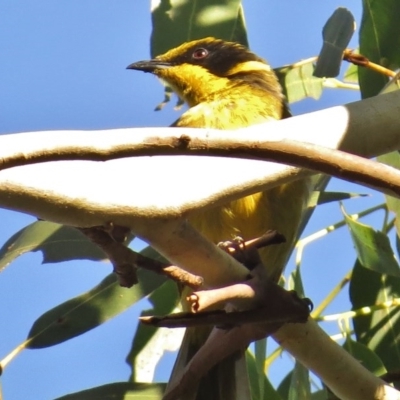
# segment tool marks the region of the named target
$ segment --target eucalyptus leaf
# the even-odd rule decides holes
[[[53,400],[161,400],[166,387],[166,383],[147,383],[125,382],[117,382],[69,394]]]
[[[362,343],[355,341],[348,337],[343,345],[344,350],[345,349],[366,368],[376,376],[380,376],[387,372],[387,371],[382,361],[376,353]]]
[[[237,41],[248,47],[247,37],[241,0],[152,0],[152,20],[153,28],[151,38],[151,58],[168,51],[184,42],[211,36],[230,41]]]
[[[166,281],[165,277],[139,268],[138,273],[139,283],[129,289],[120,287],[114,274],[107,276],[100,284],[88,291],[53,308],[45,313],[35,321],[28,335],[29,344],[27,348],[43,348],[58,344],[84,333],[100,325],[122,312],[153,291]]]
[[[351,12],[345,8],[342,7],[335,10],[335,11],[323,27],[323,46],[318,57],[314,73],[315,77],[335,77],[339,75],[341,65],[344,51],[347,47],[354,32],[355,28],[355,21]]]
[[[348,215],[347,215],[342,206],[342,211],[347,225],[350,231],[353,242],[360,262],[364,267],[382,274],[388,274],[393,276],[400,277],[400,268],[395,257],[388,238],[384,233],[375,230],[371,227],[354,220]]]
[[[396,370],[400,362],[400,348],[398,342],[398,338],[400,335],[400,311],[399,307],[392,307],[390,308],[384,308],[358,316],[353,320],[354,328],[358,342],[363,344],[376,354],[384,364],[386,370],[391,371]],[[356,310],[385,302],[389,299],[400,297],[400,279],[392,276],[379,274],[365,268],[357,261],[354,266],[350,284],[350,297],[352,308]]]
[[[400,53],[399,48],[400,26],[399,22],[400,8],[400,2],[397,0],[387,0],[383,1],[369,0],[363,0],[363,12],[360,30],[360,53],[371,61],[388,68],[395,69],[400,66]],[[367,98],[378,94],[388,81],[387,77],[370,70],[367,68],[359,67],[359,80],[362,97]]]
[[[292,290],[296,291],[301,298],[305,297],[304,291],[304,287],[302,279],[301,272],[300,268],[296,268],[290,275],[288,283],[288,290]]]
[[[316,391],[311,394],[311,400],[331,400],[335,399],[331,396],[328,396],[328,392],[326,388],[323,388],[323,389]]]
[[[343,80],[346,82],[351,83],[358,83],[358,66],[355,66],[357,65],[351,63],[345,71]]]
[[[250,387],[252,400],[283,400],[283,398],[274,388],[268,379],[265,373],[258,368],[256,364],[255,358],[248,349],[245,354],[246,354],[246,361],[249,378]],[[260,379],[262,379],[263,393],[260,389]]]
[[[289,395],[289,391],[291,383],[293,372],[293,368],[282,380],[278,386],[277,390],[279,394],[282,399],[288,399]]]
[[[395,241],[398,258],[400,255],[400,239],[398,234],[397,233]]]
[[[380,94],[389,93],[400,89],[400,72],[398,72],[385,86],[381,91]]]
[[[241,4],[241,0],[152,0],[152,23],[153,27],[151,37],[151,57],[153,58],[185,42],[210,36],[230,41],[234,41],[242,44],[248,47],[247,33],[245,23],[243,8]],[[164,99],[155,109],[160,110],[170,101],[171,95],[171,89],[167,86],[165,90],[165,95]],[[178,106],[182,103],[178,102]]]
[[[318,191],[314,191],[311,195],[309,201],[308,207],[314,207],[312,206],[327,204],[331,202],[343,201],[343,200],[356,198],[361,197],[365,197],[369,194],[364,194],[348,192],[334,192]]]
[[[400,236],[400,200],[392,196],[385,195],[385,199],[387,204],[388,209],[394,213],[396,217],[395,221],[395,225],[398,237]],[[377,157],[378,161],[395,168],[400,169],[400,155],[398,151],[396,151]]]
[[[311,396],[311,390],[310,385],[309,372],[306,367],[305,367],[300,363],[297,360],[291,376],[291,382],[290,384],[288,400],[309,400]]]
[[[266,337],[263,339],[259,340],[254,343],[255,351],[255,361],[256,371],[258,379],[259,393],[261,399],[264,398],[264,394],[266,390],[266,385],[264,367],[266,355],[267,341]]]
[[[72,227],[65,226],[51,222],[43,221],[37,221],[20,230],[16,233],[4,244],[0,250],[0,271],[23,253],[41,251],[43,255],[43,263],[53,263],[79,259],[102,260],[106,258],[105,254],[83,234],[78,230]]]
[[[305,98],[310,97],[317,99],[321,96],[323,88],[323,80],[314,76],[314,66],[312,61],[304,63],[302,62],[274,69],[285,92],[285,94],[289,103],[293,103],[304,99]]]

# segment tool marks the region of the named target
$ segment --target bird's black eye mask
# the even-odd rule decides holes
[[[207,42],[203,43],[197,43],[182,54],[170,61],[172,65],[188,64],[199,65],[205,68],[217,76],[226,76],[226,73],[238,64],[249,61],[257,61],[264,62],[263,60],[254,54],[247,50],[243,51],[244,47],[232,44],[227,44],[222,42],[212,43]]]

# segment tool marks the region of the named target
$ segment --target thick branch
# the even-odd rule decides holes
[[[304,168],[323,173],[367,186],[394,196],[400,197],[400,172],[396,169],[367,159],[340,151],[312,144],[286,140],[244,143],[235,139],[235,131],[226,138],[219,137],[203,139],[195,136],[191,137],[185,134],[177,136],[161,137],[148,137],[144,142],[137,144],[128,143],[113,147],[106,151],[99,149],[62,148],[55,152],[44,150],[28,157],[22,154],[17,154],[3,159],[1,164],[3,169],[19,165],[29,164],[44,161],[84,159],[95,161],[134,156],[170,155],[179,155],[214,156],[250,159],[276,162]]]
[[[266,137],[272,141],[285,139],[301,141],[332,148],[337,148],[369,158],[395,149],[398,143],[397,136],[400,128],[397,118],[400,108],[400,94],[398,91],[339,107],[335,107],[276,122],[270,122],[242,130],[242,135],[236,130],[233,136],[238,143],[247,146],[255,142],[264,142]],[[153,146],[154,138],[166,138],[174,131],[180,132],[174,136],[179,138],[182,134],[192,138],[208,139],[212,136],[223,138],[231,136],[225,132],[222,136],[217,130],[180,128],[137,128],[86,132],[72,131],[40,132],[16,135],[2,135],[0,143],[0,170],[7,167],[30,164],[37,162],[60,160],[87,160],[102,161],[134,155],[160,154]],[[166,149],[167,154],[181,154],[178,146],[174,149]],[[127,146],[128,142],[130,146],[141,145],[133,151]],[[176,145],[186,145],[181,140]]]
[[[387,384],[382,380],[376,377],[372,374],[347,352],[343,348],[339,346],[318,326],[316,322],[310,319],[306,324],[286,324],[273,334],[274,339],[286,350],[290,353],[305,366],[316,373],[341,400],[400,400],[400,394],[397,390]]]
[[[71,225],[91,226],[104,225],[111,221],[120,225],[126,225],[125,216],[133,216],[130,224],[137,223],[137,218],[146,219],[180,217],[195,209],[219,205],[227,201],[305,176],[305,172],[275,164],[251,160],[247,160],[188,157],[160,157],[129,158],[102,163],[77,161],[39,164],[0,171],[0,206],[33,214],[44,219]],[[234,132],[235,141],[243,146],[260,146],[267,136],[276,145],[284,145],[284,140],[298,139],[306,142],[344,150],[367,157],[385,153],[400,148],[400,123],[398,117],[400,113],[400,92],[392,92],[378,97],[285,120],[258,125],[245,130]],[[149,137],[171,138],[171,128],[147,128],[89,132],[38,132],[26,134],[0,136],[0,159],[8,160],[9,165],[42,154],[56,154],[73,147],[85,157],[90,153],[110,154],[111,148],[118,152],[125,143],[149,145]],[[227,132],[177,128],[180,136],[189,135],[207,143],[209,136],[220,135],[219,139],[226,137]],[[133,186],[131,178],[124,183],[114,177],[127,176],[126,171],[136,172]],[[158,185],[148,185],[152,180]]]

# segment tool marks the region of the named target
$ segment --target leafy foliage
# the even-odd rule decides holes
[[[43,254],[43,263],[49,263],[67,261],[76,259],[103,260],[105,257],[104,253],[85,236],[81,232],[74,228],[60,225],[55,223],[44,221],[38,221],[16,232],[0,249],[0,271],[22,254],[29,252],[41,251]]]
[[[374,352],[382,361],[385,367],[388,371],[392,371],[396,369],[400,360],[400,355],[397,343],[397,339],[400,327],[399,320],[399,309],[383,307],[371,313],[357,316],[354,320],[354,327],[356,335],[358,341],[366,346]],[[358,310],[364,307],[370,307],[377,304],[382,304],[389,299],[398,298],[400,294],[400,278],[383,275],[365,268],[358,262],[354,266],[350,287],[350,297],[353,309]]]
[[[120,287],[114,274],[109,275],[97,286],[85,293],[79,296],[59,305],[45,313],[35,321],[28,335],[28,348],[41,348],[50,346],[61,343],[94,328],[120,313],[159,287],[165,281],[164,277],[150,273],[144,270],[138,271],[139,283],[130,290]]]
[[[400,3],[395,0],[376,1],[372,0],[363,0],[363,12],[360,30],[360,53],[367,57],[371,61],[388,68],[395,69],[400,67],[400,54],[398,50],[400,31],[400,27],[397,16],[400,14]],[[359,80],[362,97],[365,98],[373,96],[379,93],[388,81],[388,78],[367,69],[359,68]]]
[[[170,49],[176,47],[184,42],[211,36],[226,40],[233,41],[248,45],[247,36],[245,26],[243,9],[240,0],[230,0],[226,1],[214,0],[162,0],[158,1],[152,0],[152,15],[153,29],[151,37],[151,56],[154,57],[165,52]],[[168,31],[168,35],[164,34]]]
[[[388,274],[396,277],[400,277],[400,269],[392,251],[388,237],[383,233],[375,230],[371,227],[353,220],[343,211],[347,225],[348,225],[353,241],[358,257],[359,262],[366,268],[373,270],[381,274]]]

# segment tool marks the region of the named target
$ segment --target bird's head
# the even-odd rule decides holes
[[[220,93],[234,85],[244,84],[257,86],[281,97],[281,89],[276,77],[271,68],[265,61],[250,51],[246,47],[236,43],[208,37],[203,39],[187,42],[151,60],[141,61],[130,64],[127,68],[152,73],[168,83],[177,94],[187,102],[189,106],[193,106],[209,99],[215,94]]]

